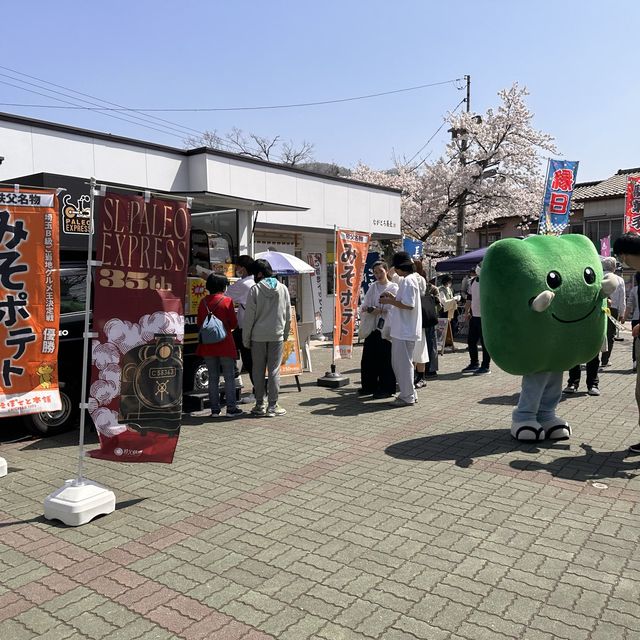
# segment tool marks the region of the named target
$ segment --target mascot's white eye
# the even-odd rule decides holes
[[[561,278],[560,274],[554,271],[548,273],[546,280],[549,287],[553,289],[559,287],[562,282],[562,278]]]
[[[591,284],[595,282],[596,278],[596,277],[595,273],[593,269],[589,267],[585,268],[583,275],[585,281],[587,284]]]

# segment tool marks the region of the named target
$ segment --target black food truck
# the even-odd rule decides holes
[[[53,435],[76,428],[78,424],[82,379],[83,339],[86,306],[87,234],[90,228],[90,201],[88,180],[79,178],[42,173],[15,179],[11,181],[26,187],[62,188],[59,198],[60,244],[60,315],[58,361],[59,382],[62,407],[60,411],[23,415],[22,419],[27,430],[38,436]],[[192,217],[189,274],[196,276],[196,266],[218,270],[222,265],[228,274],[232,268],[237,232],[237,216],[235,210],[210,211],[211,207],[207,207],[205,212]],[[188,305],[185,305],[185,329],[183,353],[183,390],[185,411],[201,409],[207,401],[208,373],[204,361],[195,354],[198,332],[195,315],[189,315]],[[123,187],[123,193],[131,193],[131,187]],[[117,187],[109,185],[110,190],[118,191]],[[174,197],[178,194],[166,194]]]

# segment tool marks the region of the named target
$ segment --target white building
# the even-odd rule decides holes
[[[306,261],[308,253],[321,253],[323,264],[324,331],[329,332],[333,327],[332,272],[334,227],[372,232],[372,239],[400,238],[400,191],[312,172],[206,148],[185,150],[19,116],[0,113],[0,182],[66,188],[67,205],[74,206],[88,191],[87,181],[92,177],[103,184],[193,197],[192,214],[198,217],[198,226],[222,234],[230,243],[233,255],[259,252],[269,247],[295,254]],[[309,283],[290,279],[289,285],[304,321],[312,321],[312,310]],[[61,215],[61,245],[63,249],[81,249],[85,242],[77,229],[64,228]]]

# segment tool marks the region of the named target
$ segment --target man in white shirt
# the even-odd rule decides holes
[[[415,271],[415,265],[407,252],[398,252],[393,255],[392,263],[397,275],[402,278],[395,296],[389,292],[385,292],[380,298],[380,302],[394,307],[389,316],[390,327],[389,331],[392,345],[392,366],[399,388],[399,394],[390,405],[396,407],[410,406],[416,403],[417,397],[414,386],[414,375],[413,354],[416,341],[420,338],[422,330],[422,313],[420,295],[420,277]]]
[[[233,301],[235,306],[238,320],[238,326],[233,333],[235,344],[240,353],[242,361],[243,368],[248,374],[253,386],[253,364],[251,354],[251,349],[244,347],[242,337],[242,328],[244,320],[244,315],[248,296],[251,289],[255,284],[252,272],[254,261],[252,257],[248,255],[240,255],[236,262],[236,275],[239,279],[227,288],[226,293]],[[253,401],[252,397],[246,400],[246,402]]]
[[[602,260],[603,271],[605,276],[609,273],[613,274],[617,282],[617,286],[613,293],[609,296],[611,317],[617,320],[620,319],[626,308],[626,289],[624,279],[615,273],[617,261],[614,257],[607,257]],[[608,366],[610,355],[613,347],[616,328],[613,322],[607,321],[607,351],[602,353],[601,362],[601,366]]]

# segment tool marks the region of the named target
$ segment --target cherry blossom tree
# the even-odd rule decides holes
[[[364,165],[356,166],[352,178],[402,189],[402,225],[404,233],[428,242],[431,250],[452,250],[456,243],[457,219],[458,207],[463,204],[465,208],[465,229],[475,229],[500,218],[516,216],[526,221],[537,218],[540,209],[544,178],[544,166],[542,152],[556,152],[552,136],[532,128],[533,115],[524,102],[528,92],[516,83],[510,89],[499,91],[500,105],[495,109],[488,109],[482,117],[472,113],[449,114],[446,119],[453,136],[443,155],[433,163],[422,162],[416,166],[396,159],[394,170],[378,171]]]

